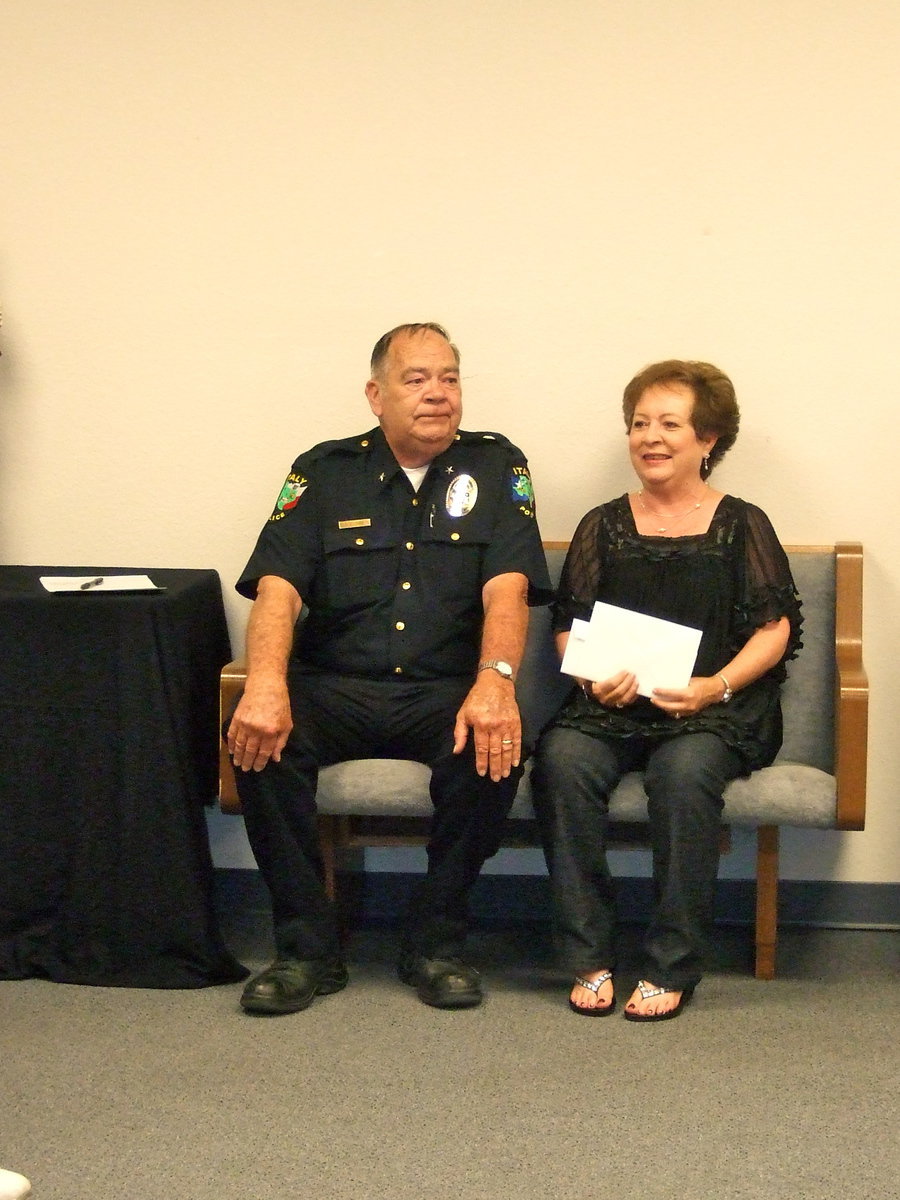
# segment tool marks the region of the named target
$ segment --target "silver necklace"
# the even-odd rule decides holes
[[[689,515],[699,509],[707,497],[708,491],[707,485],[704,495],[686,511],[668,521],[667,525],[657,528],[656,532],[661,534],[667,532],[676,524],[682,521]],[[646,505],[643,498],[644,494],[643,489],[638,494],[637,498],[641,508],[646,514],[656,520],[660,519],[660,514],[656,513]]]

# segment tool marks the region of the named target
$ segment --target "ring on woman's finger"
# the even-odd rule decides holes
[[[618,702],[614,705],[617,709],[621,709],[624,707],[624,703]]]
[[[681,714],[676,712],[676,713],[672,714],[674,715],[674,719],[679,720],[681,719]]]
[[[501,745],[511,745],[513,744],[513,740],[511,739],[502,739]]]

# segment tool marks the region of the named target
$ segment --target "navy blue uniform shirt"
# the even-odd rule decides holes
[[[379,427],[361,436],[322,443],[297,458],[236,589],[243,595],[254,599],[258,580],[265,575],[281,576],[295,586],[308,610],[298,626],[293,654],[301,669],[375,678],[428,679],[474,675],[478,662],[483,618],[482,588],[489,579],[511,571],[527,576],[529,604],[545,604],[552,598],[535,512],[533,492],[525,455],[500,434],[458,431],[454,443],[432,463],[417,493],[394,457]]]

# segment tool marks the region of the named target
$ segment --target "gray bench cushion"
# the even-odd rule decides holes
[[[830,549],[821,553],[791,553],[791,567],[803,602],[804,624],[802,652],[789,666],[783,693],[785,740],[776,764],[733,782],[726,788],[723,820],[729,824],[746,826],[783,825],[834,828],[836,823],[836,782],[833,775],[834,743],[834,608],[835,574],[834,556]],[[416,817],[430,815],[429,769],[420,764],[389,759],[349,761],[325,768],[320,775],[318,799],[320,812],[337,815]],[[527,740],[533,742],[543,725],[553,716],[572,684],[568,677],[561,675],[551,633],[549,608],[532,610],[528,641],[517,686]],[[610,813],[616,821],[647,822],[646,799],[638,773],[623,778],[611,800]],[[511,815],[517,818],[533,818],[527,769]],[[547,555],[552,577],[557,580],[565,552],[551,549]]]
[[[775,766],[756,771],[749,779],[734,780],[725,791],[724,823],[744,826],[787,825],[834,828],[836,797],[834,777],[816,768],[796,763],[781,762]],[[430,815],[429,788],[430,770],[422,764],[393,759],[347,761],[324,769],[320,775],[318,802],[320,812],[335,815],[418,817]],[[638,772],[625,776],[612,796],[610,810],[614,821],[647,822],[647,801]],[[514,818],[533,818],[527,766],[525,775],[510,815]]]

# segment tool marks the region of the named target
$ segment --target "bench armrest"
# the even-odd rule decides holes
[[[239,659],[229,663],[222,669],[220,681],[220,730],[230,720],[245,685],[247,669],[245,659]],[[221,810],[226,813],[239,814],[241,809],[230,758],[224,738],[220,736],[219,749],[219,797]]]
[[[860,830],[864,828],[865,818],[867,755],[868,681],[862,659],[863,548],[859,542],[844,542],[835,545],[836,592],[835,597],[835,769],[837,797],[836,827],[845,830]]]

